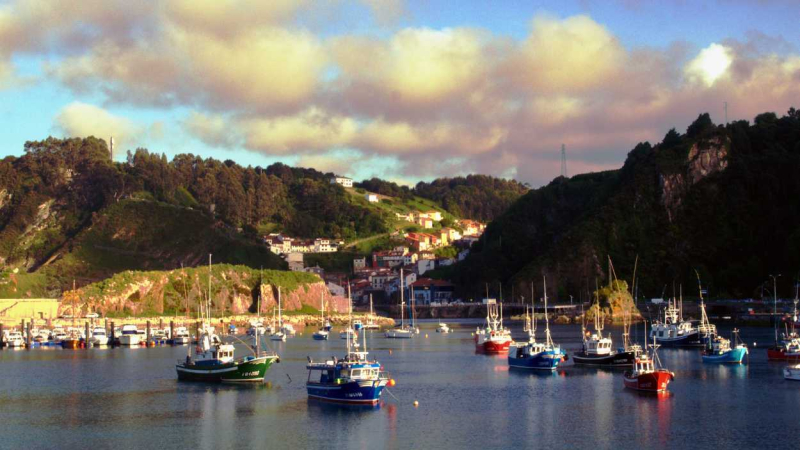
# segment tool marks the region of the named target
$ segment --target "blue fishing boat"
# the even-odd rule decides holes
[[[358,351],[358,343],[348,337],[347,342],[347,353],[344,359],[333,358],[324,362],[314,362],[309,356],[306,368],[309,372],[307,383],[307,393],[309,398],[318,400],[349,404],[363,404],[372,405],[378,403],[385,386],[394,386],[394,381],[387,377],[381,365],[378,361],[368,359],[368,353],[366,349],[366,331],[362,331],[362,336],[364,343],[364,351]]]
[[[734,347],[730,346],[732,341],[716,335],[709,343],[702,354],[702,361],[705,363],[732,363],[737,364],[742,362],[745,356],[749,353],[748,348],[739,338],[737,329],[733,329],[733,337]]]
[[[557,345],[553,343],[549,328],[549,321],[546,314],[547,309],[546,280],[545,281],[545,297],[544,295],[546,329],[545,330],[545,343],[537,342],[535,336],[535,321],[526,320],[526,326],[529,336],[528,342],[524,343],[512,343],[508,351],[508,363],[510,367],[516,368],[536,370],[547,370],[551,371],[556,370],[559,364],[567,359],[566,353]]]

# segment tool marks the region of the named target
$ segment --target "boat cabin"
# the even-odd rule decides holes
[[[93,329],[92,336],[106,336],[107,334],[105,328],[99,327]]]
[[[543,343],[535,342],[529,342],[524,345],[520,346],[511,346],[510,348],[509,355],[515,358],[521,359],[522,358],[528,358],[543,352],[547,350],[547,346]]]
[[[309,373],[308,383],[331,384],[342,384],[354,381],[374,381],[380,379],[380,364],[376,362],[370,363],[360,363],[354,364],[343,361],[329,360],[324,363],[316,363],[310,362],[307,366]],[[319,374],[319,378],[315,375],[311,375],[315,372]]]
[[[654,367],[653,360],[649,358],[640,358],[635,361],[634,369],[634,373],[641,374],[646,373],[650,373],[655,371]]]
[[[585,353],[592,355],[610,355],[612,350],[612,343],[611,339],[607,338],[599,338],[596,334],[591,336],[591,338],[585,342]]]
[[[722,354],[726,352],[731,350],[730,340],[723,338],[719,336],[715,338],[710,342],[710,348],[708,353],[713,354]]]

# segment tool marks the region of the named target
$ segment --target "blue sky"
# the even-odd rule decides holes
[[[169,155],[188,153],[262,166],[278,161],[364,178],[375,175],[405,183],[476,172],[512,177],[539,186],[558,174],[560,143],[567,143],[571,174],[620,167],[626,153],[640,140],[658,141],[671,126],[683,130],[702,111],[721,121],[723,101],[729,101],[731,119],[749,119],[766,109],[782,113],[790,106],[800,106],[800,32],[800,9],[792,2],[771,1],[657,2],[642,1],[486,2],[341,0],[328,2],[210,0],[135,3],[107,0],[56,3],[39,0],[5,1],[0,8],[0,113],[4,126],[0,144],[2,155],[20,155],[25,141],[53,136],[114,134],[124,150],[142,147]]]

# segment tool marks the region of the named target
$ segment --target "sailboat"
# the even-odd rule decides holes
[[[650,392],[665,392],[669,383],[674,380],[674,374],[661,366],[657,353],[658,346],[654,337],[651,349],[652,357],[645,353],[637,357],[632,370],[625,371],[623,375],[624,386],[629,389]]]
[[[263,275],[260,274],[259,292],[257,299],[257,318],[250,322],[250,326],[247,331],[247,334],[251,336],[264,335],[266,332],[266,328],[263,323],[260,315],[261,309],[261,303],[262,297],[261,292],[263,285]]]
[[[66,349],[77,349],[81,347],[81,333],[75,326],[75,318],[77,315],[77,303],[76,305],[77,295],[75,283],[73,279],[73,289],[71,293],[72,299],[72,327],[68,331],[68,335],[61,340],[61,346]]]
[[[324,302],[324,296],[325,295],[321,294],[320,313],[321,311],[321,328],[314,332],[312,336],[314,340],[328,340],[329,336],[329,331],[325,329]]]
[[[286,334],[283,330],[282,314],[281,309],[281,289],[279,285],[278,290],[278,309],[277,307],[278,314],[278,318],[277,327],[270,336],[270,340],[275,341],[286,341]]]
[[[440,321],[439,320],[436,330],[437,333],[447,334],[451,332],[451,330],[447,324]]]
[[[383,370],[383,366],[377,361],[368,359],[366,330],[362,330],[364,347],[363,351],[358,351],[358,344],[348,337],[347,342],[347,353],[343,359],[332,358],[323,362],[315,363],[309,356],[306,368],[310,372],[306,386],[309,398],[339,403],[375,405],[379,401],[385,386],[394,386],[394,380],[390,379]],[[350,297],[350,290],[348,285],[348,299],[350,303],[348,328],[352,330],[352,301]]]
[[[353,324],[351,319],[349,319],[347,327],[341,331],[339,335],[341,339],[351,341],[355,341],[357,338],[357,333],[354,329]],[[348,306],[348,313],[350,318],[352,315],[352,299],[348,298],[349,303]],[[348,294],[350,288],[349,281],[348,283]]]
[[[544,281],[544,290],[545,322],[546,326],[544,343],[537,342],[535,338],[535,325],[531,322],[532,327],[529,332],[529,340],[525,343],[515,343],[508,348],[508,363],[510,367],[526,369],[543,370],[556,370],[559,364],[567,359],[567,355],[561,348],[553,342],[550,331],[547,309],[546,278]]]
[[[211,278],[211,255],[209,255],[209,292],[204,313],[204,319],[198,336],[197,357],[193,359],[190,346],[187,350],[186,360],[176,365],[177,376],[180,381],[229,382],[258,382],[263,381],[267,370],[273,363],[281,361],[276,353],[269,354],[260,350],[260,338],[256,333],[254,337],[253,354],[240,358],[235,358],[235,349],[233,345],[221,342],[208,323],[210,318]]]
[[[371,293],[369,297],[370,305],[370,310],[367,322],[362,325],[363,328],[367,330],[376,330],[381,327],[376,323],[374,319],[375,317],[373,309],[373,304],[372,295]]]
[[[400,326],[387,330],[385,334],[385,338],[402,339],[408,339],[413,337],[414,333],[412,328],[405,325],[404,316],[405,303],[404,300],[404,294],[403,269],[401,269],[400,280],[400,302],[401,322]]]

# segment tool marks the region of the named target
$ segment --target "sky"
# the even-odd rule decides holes
[[[114,136],[116,160],[124,160],[126,151],[142,147],[169,157],[184,152],[261,167],[278,161],[362,179],[376,176],[405,184],[441,177],[480,173],[511,178],[539,187],[560,174],[560,145],[566,145],[568,175],[619,168],[628,152],[641,141],[659,142],[671,127],[682,132],[700,113],[709,112],[716,123],[725,122],[723,103],[728,103],[728,120],[751,120],[761,112],[785,113],[791,106],[800,107],[800,2],[775,0],[659,1],[613,0],[602,1],[368,0],[186,0],[133,2],[126,0],[0,0],[0,155],[21,155],[25,141],[55,136]]]

